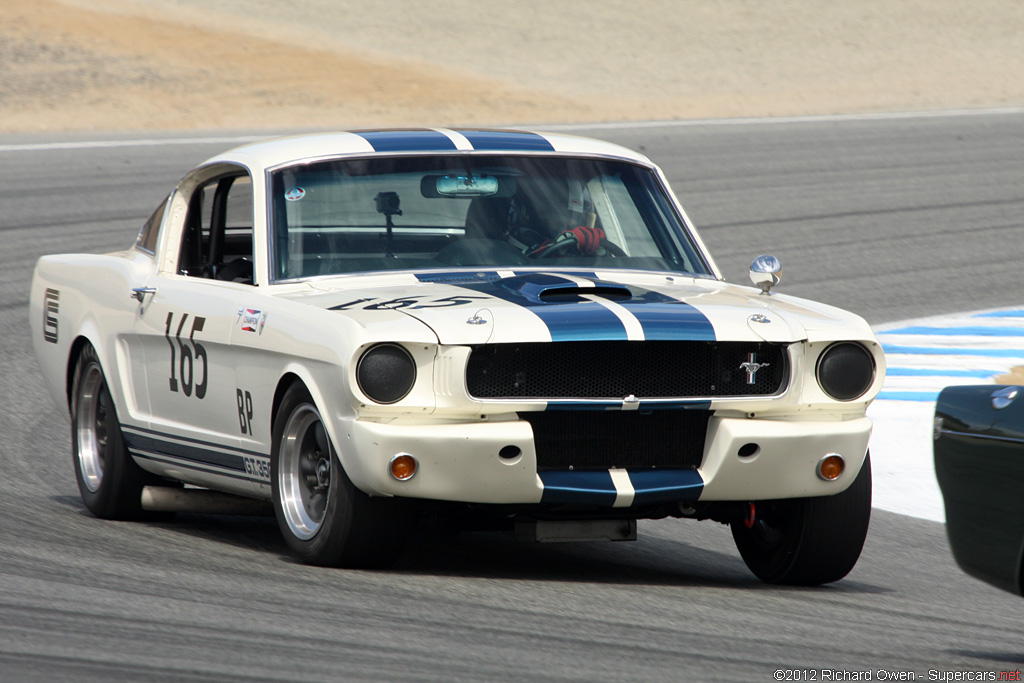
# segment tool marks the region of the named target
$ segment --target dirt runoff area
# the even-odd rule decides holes
[[[1024,3],[1019,0],[772,0],[519,0],[501,3],[491,0],[293,0],[4,0],[0,5],[0,132],[336,128],[407,125],[498,125],[777,116],[1024,106]]]

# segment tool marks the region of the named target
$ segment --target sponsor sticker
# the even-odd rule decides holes
[[[249,309],[242,309],[240,322],[242,331],[249,332],[257,332],[260,327],[260,322],[262,314],[261,310]]]

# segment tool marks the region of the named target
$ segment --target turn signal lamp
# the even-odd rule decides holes
[[[834,453],[825,456],[819,461],[817,471],[818,477],[826,481],[834,481],[840,477],[845,470],[845,460],[841,455]]]
[[[389,471],[391,476],[398,481],[406,481],[412,478],[416,474],[418,466],[417,462],[414,456],[406,453],[400,453],[391,458],[389,465]]]

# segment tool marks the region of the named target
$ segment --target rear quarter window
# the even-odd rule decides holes
[[[155,254],[155,250],[158,243],[159,233],[165,211],[171,196],[167,196],[142,227],[139,233],[135,243],[136,248],[150,254]]]

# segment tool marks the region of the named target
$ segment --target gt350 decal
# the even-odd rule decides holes
[[[246,473],[259,479],[269,481],[271,477],[269,460],[265,458],[261,458],[246,456],[243,459]]]
[[[171,349],[169,386],[172,393],[176,393],[180,390],[187,396],[191,396],[194,386],[196,398],[203,399],[206,395],[208,380],[208,357],[204,346],[194,339],[195,334],[203,330],[206,318],[197,316],[193,318],[191,331],[188,337],[188,344],[182,341],[181,336],[189,317],[187,313],[181,315],[174,338],[170,337],[174,319],[174,312],[169,312],[166,319],[165,337]],[[202,381],[195,382],[195,370],[200,361],[202,366]],[[180,362],[177,358],[175,342],[180,356]]]

